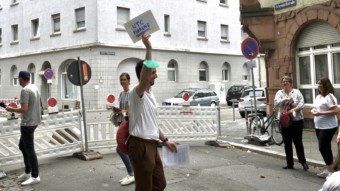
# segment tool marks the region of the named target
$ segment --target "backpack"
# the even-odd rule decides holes
[[[286,105],[280,117],[280,123],[282,127],[288,128],[293,122],[293,117],[291,113],[287,113],[289,112],[291,103],[290,103],[286,104]]]

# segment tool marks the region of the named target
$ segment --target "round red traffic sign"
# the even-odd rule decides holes
[[[184,93],[182,96],[183,100],[188,101],[190,97],[191,96],[187,93]]]
[[[52,79],[52,78],[54,75],[54,73],[52,69],[48,68],[44,71],[44,77],[47,79]]]
[[[247,38],[242,42],[241,47],[242,53],[246,58],[251,60],[257,57],[257,56],[259,52],[259,48],[258,44],[256,40],[252,38]]]
[[[112,103],[115,101],[115,96],[113,94],[109,94],[107,97],[107,102]]]
[[[13,102],[12,102],[7,105],[12,108],[17,108],[17,104]]]
[[[50,97],[49,99],[48,97],[47,103],[49,107],[55,107],[57,105],[57,101],[56,98],[52,97]]]

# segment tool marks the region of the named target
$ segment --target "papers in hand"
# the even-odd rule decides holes
[[[185,144],[187,145],[177,145],[177,152],[173,152],[166,147],[167,146],[162,147],[163,163],[164,166],[173,166],[182,165],[186,165],[190,164],[190,152],[189,145]]]
[[[154,32],[159,30],[159,27],[151,11],[152,10],[149,10],[136,17],[124,24],[124,26],[130,37],[133,41],[134,43],[140,40],[141,40],[142,36],[145,32],[146,35],[152,34]]]

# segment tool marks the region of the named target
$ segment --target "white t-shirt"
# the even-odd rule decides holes
[[[321,112],[327,111],[331,108],[333,107],[337,107],[337,101],[336,97],[332,94],[331,93],[324,97],[320,95],[319,95],[315,98],[313,110],[315,110]],[[330,129],[338,126],[338,121],[336,117],[336,115],[322,115],[318,116],[315,116],[314,118],[315,128],[318,129]],[[330,98],[331,95],[333,99]]]
[[[340,189],[340,171],[336,171],[338,172],[334,172],[331,176],[327,177],[327,179],[325,183],[323,185],[321,190],[319,191],[339,191]]]
[[[157,110],[156,101],[154,95],[150,92],[151,93],[144,92],[143,96],[141,97],[138,96],[136,90],[136,85],[129,94],[129,102],[128,100],[129,108],[129,131],[132,136],[134,136],[145,139],[150,139],[159,140],[159,131],[157,119]]]

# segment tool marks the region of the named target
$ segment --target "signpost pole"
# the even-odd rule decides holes
[[[78,56],[78,62],[79,76],[80,90],[81,96],[82,112],[84,128],[85,144],[85,151],[87,152],[89,151],[88,146],[87,132],[86,123],[86,114],[84,105],[83,88],[83,73],[81,64],[80,59]]]
[[[242,53],[246,58],[250,60],[250,61],[247,62],[248,66],[251,70],[251,74],[253,90],[253,100],[254,104],[255,116],[259,115],[258,114],[257,109],[256,96],[254,76],[253,68],[257,65],[253,63],[253,58],[254,60],[257,56],[259,52],[259,48],[258,44],[256,40],[252,38],[247,38],[242,42],[241,47]],[[247,136],[250,143],[255,142],[261,143],[263,142],[257,135],[253,135]],[[255,120],[255,123],[256,127],[260,127],[259,126],[261,122],[257,120]],[[260,130],[260,128],[256,128],[256,132]],[[247,111],[246,114],[247,116]],[[248,129],[248,124],[247,127]],[[255,140],[254,138],[255,136]]]
[[[48,83],[48,98],[51,97],[51,85],[52,84]]]

